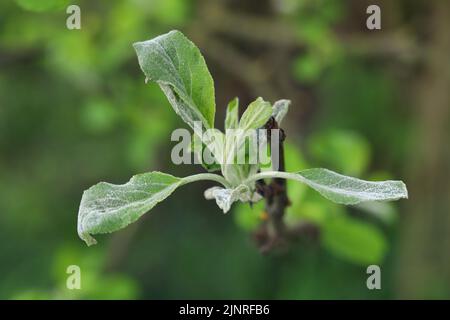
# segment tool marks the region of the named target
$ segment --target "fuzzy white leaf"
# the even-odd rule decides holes
[[[284,100],[279,100],[275,102],[272,108],[273,109],[272,114],[274,118],[278,125],[280,125],[283,119],[286,115],[289,109],[289,106],[291,102],[290,100],[282,99]]]
[[[152,172],[133,176],[126,184],[118,185],[102,182],[93,186],[84,192],[81,200],[78,217],[78,235],[89,245],[96,244],[95,239],[89,234],[109,233],[120,229],[135,221],[145,213],[151,209],[158,203],[168,197],[181,183],[182,179],[166,174],[159,172]]]
[[[127,183],[119,185],[103,182],[98,183],[84,192],[81,200],[78,217],[78,235],[89,245],[96,244],[95,239],[90,235],[94,234],[109,233],[123,228],[129,224],[135,221],[157,204],[172,194],[177,187],[189,183],[202,180],[209,180],[217,182],[229,188],[229,185],[222,176],[206,173],[189,176],[184,178],[180,178],[167,174],[159,172],[152,172],[133,176]]]
[[[405,184],[401,181],[387,180],[389,181],[367,181],[339,174],[330,170],[321,168],[314,168],[292,173],[273,171],[263,172],[255,175],[246,181],[246,182],[273,177],[296,180],[306,184],[317,191],[326,198],[336,203],[348,205],[354,205],[362,202],[371,201],[391,201],[403,198],[408,198],[408,193]]]
[[[239,201],[247,202],[253,200],[260,200],[257,198],[251,197],[253,193],[248,186],[244,185],[239,185],[238,187],[231,189],[218,187],[214,187],[207,189],[204,193],[205,199],[215,199],[218,206],[222,209],[225,214],[230,210],[231,206],[234,202]]]
[[[176,112],[183,120],[195,130],[193,122],[200,121],[206,129],[214,127],[215,105],[214,83],[200,50],[187,38],[180,31],[174,30],[150,40],[134,43],[133,45],[136,51],[141,68],[147,79],[158,83]]]

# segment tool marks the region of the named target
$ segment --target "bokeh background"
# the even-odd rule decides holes
[[[328,0],[185,0],[71,1],[81,7],[82,30],[66,29],[66,0],[20,0],[0,2],[0,299],[163,299],[182,298],[343,299],[450,298],[450,36],[450,2],[441,0],[350,1]],[[319,227],[319,237],[304,237],[284,251],[261,255],[251,236],[262,220],[261,207],[235,206],[231,213],[224,216],[213,202],[204,200],[202,194],[208,183],[198,183],[179,190],[136,223],[119,232],[98,237],[99,244],[88,248],[76,235],[77,210],[83,190],[100,181],[123,183],[136,173],[158,170],[182,176],[203,170],[197,166],[174,166],[170,160],[170,132],[183,125],[156,84],[145,85],[131,43],[148,39],[172,29],[180,30],[195,42],[204,55],[215,82],[217,102],[216,125],[221,129],[227,102],[237,95],[244,106],[260,95],[271,101],[282,98],[292,99],[290,114],[283,124],[288,137],[287,164],[289,170],[323,166],[342,173],[366,179],[403,179],[408,187],[411,199],[387,204],[372,204],[349,208],[331,204],[299,184],[288,184],[292,204],[286,216],[288,223],[307,221]],[[366,7],[372,3],[381,6],[382,30],[370,31],[366,29]],[[368,290],[366,269],[371,263],[382,266],[382,290]],[[66,289],[67,265],[79,265],[82,273],[82,290]]]

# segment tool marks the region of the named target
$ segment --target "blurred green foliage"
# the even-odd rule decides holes
[[[298,56],[293,63],[293,71],[295,76],[304,83],[308,84],[315,83],[324,72],[326,68],[334,64],[341,56],[341,48],[335,35],[332,30],[333,25],[343,18],[345,10],[342,1],[328,1],[324,0],[316,1],[294,1],[284,0],[281,2],[290,2],[292,7],[288,14],[295,22],[297,26],[296,31],[298,36],[305,44],[306,52]]]
[[[86,1],[82,3],[82,30],[68,31],[65,27],[65,1],[44,1],[18,0],[18,2],[1,2],[0,34],[2,61],[2,71],[0,75],[0,163],[1,181],[0,185],[1,233],[1,254],[8,263],[1,263],[8,278],[0,284],[0,297],[9,298],[137,298],[137,282],[126,275],[102,275],[102,265],[106,263],[104,250],[94,253],[81,246],[75,230],[77,208],[81,190],[94,181],[112,178],[119,181],[133,172],[145,171],[150,167],[158,167],[158,149],[161,142],[166,140],[177,120],[158,88],[144,86],[144,79],[135,72],[138,68],[131,45],[133,41],[153,36],[160,30],[183,22],[188,13],[185,1],[153,1],[152,5],[140,1],[130,5],[125,1],[118,1],[111,5],[106,1],[95,3]],[[65,288],[65,262],[69,257],[82,268],[83,290],[74,293]],[[57,264],[59,275],[50,271]],[[62,242],[68,248],[76,249],[60,249]],[[18,237],[18,241],[10,242],[6,240]]]
[[[21,7],[26,10],[38,12],[51,11],[61,10],[65,8],[68,4],[68,0],[43,0],[39,1],[33,0],[15,0],[16,3]]]
[[[132,278],[119,274],[109,274],[105,275],[103,271],[105,259],[105,253],[97,250],[91,250],[88,252],[84,252],[78,247],[72,247],[68,246],[59,248],[55,253],[49,275],[55,284],[54,287],[45,289],[39,288],[28,288],[13,295],[11,299],[112,299],[134,299],[138,298],[138,285]],[[81,290],[75,290],[68,289],[66,285],[67,278],[70,274],[61,272],[74,264],[79,265],[81,272]]]

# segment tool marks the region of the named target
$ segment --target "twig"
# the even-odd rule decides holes
[[[285,209],[292,204],[287,195],[287,184],[285,179],[279,178],[273,178],[269,185],[262,180],[257,181],[256,186],[257,190],[265,199],[265,208],[267,215],[267,220],[261,226],[261,228],[254,233],[254,237],[261,252],[265,253],[277,247],[284,247],[290,242],[298,239],[305,235],[311,238],[317,238],[319,230],[316,225],[306,222],[301,223],[293,227],[289,228],[284,221]],[[271,152],[272,162],[279,161],[278,167],[278,171],[285,171],[284,146],[285,134],[272,116],[265,125],[265,129],[267,129],[267,137],[270,145],[271,137],[271,129],[280,129],[278,148],[278,161]]]
[[[284,217],[285,210],[290,204],[287,194],[287,187],[285,179],[275,178],[267,185],[262,179],[256,183],[257,190],[265,199],[265,209],[268,216],[267,220],[255,234],[255,238],[262,253],[272,249],[273,247],[282,245],[287,243],[286,239],[289,233],[283,219]],[[277,123],[272,116],[265,125],[265,129],[267,129],[267,137],[270,146],[272,128],[280,130],[278,149],[279,172],[280,171],[285,171],[284,150],[283,144],[285,137],[284,131],[278,127]],[[276,160],[273,151],[271,156],[273,164]]]

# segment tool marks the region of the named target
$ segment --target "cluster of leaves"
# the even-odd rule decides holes
[[[306,184],[328,199],[339,204],[353,205],[364,201],[387,200],[395,200],[407,197],[406,186],[400,181],[391,181],[371,182],[345,176],[326,169],[309,169],[292,173],[273,171],[258,172],[262,169],[258,165],[236,164],[221,165],[222,175],[206,173],[180,178],[160,172],[151,172],[134,176],[126,184],[118,185],[102,182],[85,191],[81,201],[78,219],[78,234],[89,245],[96,243],[91,234],[107,233],[118,230],[133,222],[171,194],[180,186],[199,180],[210,180],[220,183],[223,187],[216,187],[205,192],[206,198],[214,198],[220,208],[226,213],[234,201],[255,201],[255,182],[262,179],[277,178],[292,179]],[[214,84],[205,62],[198,48],[179,31],[173,31],[147,41],[134,43],[140,65],[147,80],[156,81],[167,97],[176,113],[199,135],[195,123],[200,122],[204,129],[214,129],[215,105]],[[226,121],[226,129],[237,127],[248,130],[255,130],[261,127],[273,116],[281,121],[281,115],[286,114],[289,103],[285,100],[274,104],[274,108],[267,102],[259,98],[247,107],[240,120],[238,118],[238,104],[236,100],[228,105]],[[227,136],[223,138],[202,141],[217,158],[228,157]],[[226,143],[220,144],[214,142],[224,139]],[[220,137],[224,134],[215,130]]]

